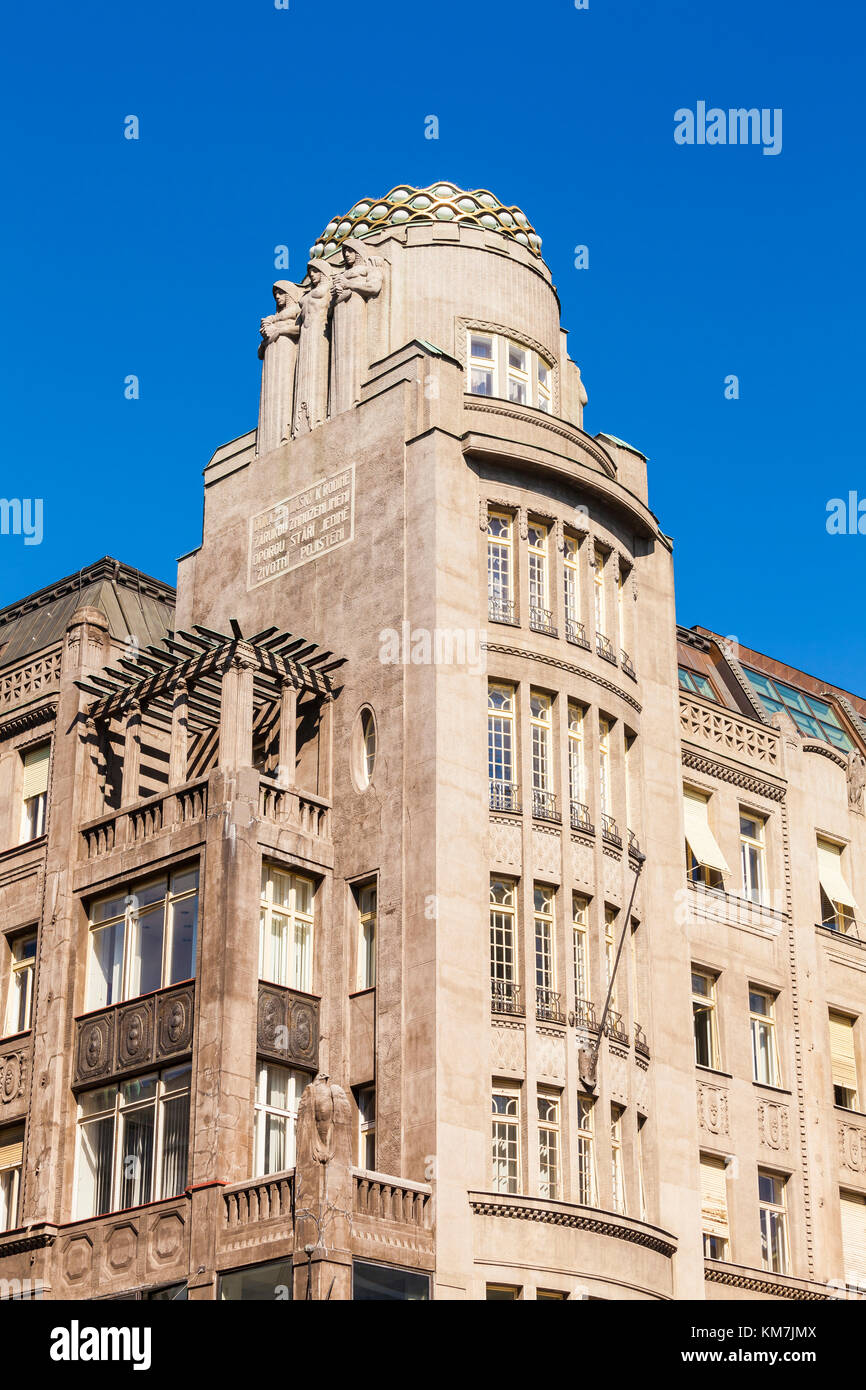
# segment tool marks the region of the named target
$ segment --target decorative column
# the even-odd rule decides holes
[[[319,748],[319,762],[318,791],[321,796],[328,800],[332,798],[333,733],[333,701],[329,695],[322,698],[318,728]]]
[[[277,776],[281,787],[288,788],[295,784],[297,744],[297,690],[290,678],[285,678],[282,683],[280,708],[278,766]]]
[[[188,691],[186,681],[181,678],[174,688],[173,697],[168,782],[170,788],[182,785],[187,779],[188,739]]]
[[[252,745],[254,674],[257,664],[253,649],[246,644],[239,644],[233,657],[222,678],[218,766],[222,771],[252,766]]]
[[[122,776],[121,805],[125,807],[139,799],[140,758],[141,754],[141,709],[138,702],[133,702],[127,707],[125,721],[124,754]]]
[[[292,416],[292,402],[300,327],[298,321],[301,287],[287,281],[278,281],[272,286],[277,312],[262,319],[260,330],[262,340],[257,354],[263,362],[257,440],[257,454],[262,455],[278,447],[289,435]]]

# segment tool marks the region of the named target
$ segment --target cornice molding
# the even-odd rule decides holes
[[[786,797],[786,787],[768,782],[743,770],[737,769],[686,748],[682,748],[682,766],[731,784],[780,803],[784,802]]]
[[[603,1213],[593,1216],[584,1208],[568,1207],[564,1204],[545,1206],[535,1205],[525,1199],[508,1197],[502,1194],[469,1193],[470,1209],[476,1214],[530,1220],[605,1235],[647,1248],[670,1258],[676,1253],[677,1244],[648,1228],[640,1228],[620,1223]]]
[[[643,709],[640,703],[618,686],[591,671],[560,659],[546,656],[526,649],[491,643],[483,644],[484,650],[498,654],[514,656],[539,662],[584,678],[598,685],[619,697],[638,713]]]

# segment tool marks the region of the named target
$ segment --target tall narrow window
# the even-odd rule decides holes
[[[857,1287],[861,1290],[866,1282],[866,1197],[862,1193],[841,1191],[840,1199],[844,1272],[847,1284]]]
[[[550,888],[538,884],[534,885],[534,917],[536,973],[536,1012],[538,1018],[558,1021],[560,1017],[559,996],[556,992],[554,933],[554,891]]]
[[[684,786],[683,793],[683,805],[685,829],[685,845],[688,877],[692,882],[714,889],[724,889],[723,875],[730,872],[728,866],[712,832],[709,822],[709,797]]]
[[[762,903],[765,898],[764,835],[764,823],[760,818],[740,812],[740,841],[744,896],[757,903]]]
[[[579,1205],[593,1206],[597,1204],[597,1191],[594,1144],[594,1100],[579,1094],[577,1105],[577,1193]]]
[[[606,631],[605,576],[605,555],[597,546],[594,553],[593,576],[594,600],[594,613],[596,633],[604,635]]]
[[[537,361],[537,405],[539,409],[549,413],[551,409],[551,368],[539,357]]]
[[[728,1260],[729,1230],[727,1199],[727,1179],[724,1159],[716,1156],[701,1154],[700,1159],[703,1251],[705,1259]]]
[[[516,981],[516,946],[515,915],[516,883],[512,880],[493,876],[490,887],[490,940],[491,962],[491,993],[493,1009],[502,1012],[521,1012],[519,1001],[519,987]]]
[[[636,1137],[640,1220],[645,1222],[649,1221],[647,1190],[645,1171],[644,1132],[646,1124],[646,1116],[638,1114]]]
[[[750,1019],[754,1082],[775,1087],[781,1085],[775,1021],[775,997],[772,993],[749,986]]]
[[[620,1105],[612,1104],[610,1129],[611,1139],[612,1191],[614,1210],[621,1214],[626,1214],[626,1198],[624,1172],[622,1128],[622,1118],[625,1111]]]
[[[520,1118],[519,1093],[514,1089],[502,1087],[494,1089],[492,1097],[492,1182],[493,1190],[506,1193],[517,1193],[520,1189]]]
[[[357,886],[354,891],[354,895],[358,918],[358,951],[356,988],[360,990],[374,988],[376,981],[377,896],[377,884],[373,882]]]
[[[588,899],[576,893],[572,896],[573,910],[573,943],[575,1010],[582,1023],[590,1021],[587,1017],[591,994],[590,986],[589,939],[588,933],[589,909]]]
[[[634,1018],[637,1022],[643,1017],[641,981],[639,923],[632,919],[630,931],[630,947],[632,986],[631,992],[632,1002],[632,1013]]]
[[[556,1201],[560,1196],[560,1101],[558,1096],[551,1093],[540,1093],[537,1097],[538,1124],[539,1172],[539,1196]]]
[[[617,944],[616,939],[616,929],[618,913],[617,909],[606,906],[604,912],[604,927],[606,978],[606,983],[609,988],[614,976]],[[617,993],[616,982],[610,998],[610,1009],[617,1012]]]
[[[831,1066],[835,1105],[854,1111],[859,1108],[854,1026],[856,1021],[850,1016],[831,1010],[829,1014]]]
[[[625,581],[622,569],[618,565],[616,573],[617,624],[620,649],[624,649],[626,645],[625,634],[625,605],[624,601],[625,591]]]
[[[311,879],[278,869],[274,864],[264,863],[262,868],[260,927],[259,974],[261,979],[308,993],[312,988],[313,921],[313,897],[315,886]]]
[[[170,875],[135,884],[131,890],[99,898],[92,904],[90,915],[87,1009],[96,1009],[191,978],[195,975],[198,910],[198,868],[179,869]]]
[[[76,1219],[81,1219],[177,1195],[186,1187],[189,1137],[189,1103],[191,1067],[187,1064],[85,1093],[79,1099],[76,1194]]]
[[[530,715],[533,815],[544,818],[555,817],[555,799],[552,789],[552,700],[550,696],[538,691],[532,691],[530,697]]]
[[[760,1226],[763,1268],[774,1273],[786,1274],[788,1270],[788,1245],[786,1199],[786,1178],[760,1169],[758,1174]]]
[[[0,1130],[0,1233],[17,1227],[20,1182],[23,1160],[24,1125]]]
[[[13,939],[12,943],[12,960],[5,1019],[4,1035],[10,1035],[26,1031],[31,1027],[32,1017],[37,938],[35,933]]]
[[[600,807],[602,815],[612,815],[610,771],[610,761],[611,753],[610,742],[611,724],[606,718],[599,716],[599,751],[600,773]]]
[[[515,621],[513,578],[513,517],[508,513],[491,510],[488,514],[487,534],[488,596],[489,617],[494,621],[511,622]]]
[[[511,402],[524,405],[529,404],[529,354],[528,350],[513,342],[509,341],[507,345],[507,378],[508,398]]]
[[[514,722],[515,718],[515,691],[513,686],[491,682],[488,688],[488,764],[490,808],[494,810],[519,810],[520,806],[516,769]]]
[[[564,548],[563,574],[564,578],[564,603],[567,640],[585,645],[585,631],[580,615],[580,550],[578,538],[566,533],[563,538]]]
[[[470,393],[485,396],[494,396],[496,392],[496,338],[490,335],[469,333],[469,356],[468,387]]]
[[[254,1121],[254,1151],[255,1177],[283,1171],[295,1165],[295,1135],[298,1110],[302,1094],[311,1077],[306,1073],[276,1064],[260,1062],[257,1069],[257,1078]]]
[[[697,1065],[718,1070],[720,1065],[716,1011],[716,977],[707,971],[692,970],[692,984],[693,1021],[695,1042],[695,1059]]]
[[[359,1166],[369,1171],[376,1171],[376,1091],[373,1084],[359,1087],[357,1093],[359,1124],[358,1144]]]
[[[528,536],[530,624],[534,630],[555,635],[552,612],[550,610],[548,560],[549,528],[542,522],[529,522]]]
[[[45,743],[23,753],[23,777],[22,810],[20,841],[24,843],[40,837],[45,833],[49,766],[50,758],[50,743]]]
[[[568,700],[568,747],[569,793],[571,804],[586,811],[585,763],[584,754],[584,710],[576,701]]]
[[[846,880],[842,867],[842,846],[819,837],[817,843],[820,894],[821,900],[821,926],[844,933],[852,931],[855,925],[856,907],[853,893]]]

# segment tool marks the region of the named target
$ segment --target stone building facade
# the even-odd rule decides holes
[[[673,546],[649,506],[645,456],[613,435],[583,430],[584,391],[537,235],[522,211],[443,183],[360,201],[315,243],[302,285],[279,281],[261,331],[262,387],[258,428],[220,448],[205,470],[203,541],[179,562],[177,591],[106,559],[0,613],[0,1292],[58,1298],[821,1299],[855,1295],[866,1276],[866,958],[854,895],[866,895],[863,791],[866,702],[707,630],[676,627]]]

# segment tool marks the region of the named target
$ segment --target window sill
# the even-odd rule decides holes
[[[838,1105],[839,1104],[834,1103],[834,1110],[843,1115],[851,1116],[860,1119],[866,1120],[866,1112]]]
[[[0,1045],[4,1048],[16,1045],[29,1038],[32,1029],[32,1025],[27,1028],[16,1033],[0,1035]]]
[[[376,985],[362,987],[350,992],[348,997],[351,999],[359,998],[365,995],[375,994]]]
[[[790,1097],[793,1094],[791,1090],[780,1086],[753,1080],[752,1085],[762,1090],[770,1091],[776,1094]]]
[[[696,1063],[695,1065],[697,1072],[710,1076],[712,1076],[727,1080],[733,1080],[733,1074],[726,1073],[716,1068],[709,1067]]]

